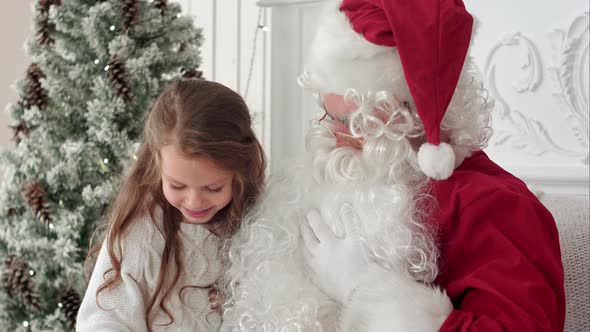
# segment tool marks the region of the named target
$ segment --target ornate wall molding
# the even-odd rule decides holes
[[[575,18],[567,31],[559,30],[554,30],[550,35],[557,62],[548,69],[552,75],[552,80],[555,85],[554,96],[558,98],[560,103],[569,111],[568,119],[572,127],[572,131],[580,146],[582,152],[579,156],[585,165],[589,165],[590,144],[589,129],[589,90],[588,79],[590,62],[589,55],[589,30],[590,16],[588,12]]]
[[[510,34],[493,46],[485,61],[485,74],[489,88],[498,105],[497,112],[494,117],[494,138],[491,143],[495,147],[520,151],[536,157],[549,153],[569,158],[574,158],[586,166],[589,162],[589,135],[588,80],[588,37],[589,17],[586,13],[574,19],[567,31],[555,30],[550,33],[549,37],[553,50],[552,58],[556,60],[549,66],[545,66],[543,56],[535,42],[520,32]],[[539,110],[519,110],[517,104],[527,95],[538,94],[541,87],[546,84],[545,71],[549,74],[549,84],[553,85],[552,95],[558,100],[559,109],[546,108]],[[510,64],[502,60],[500,53],[505,52],[513,53],[519,51],[518,79],[512,83],[512,94],[499,88],[507,82],[498,79],[498,71]],[[539,120],[538,112],[558,112],[567,116],[568,130],[552,127],[552,122]],[[574,135],[578,146],[565,146],[557,142],[560,135]]]

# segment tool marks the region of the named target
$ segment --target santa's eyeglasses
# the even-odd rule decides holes
[[[349,127],[348,120],[336,119],[328,113],[323,101],[323,98],[319,98],[318,102],[320,106],[324,111],[324,115],[318,120],[318,124],[330,132],[336,139],[337,144],[340,146],[348,146],[359,149],[362,149],[363,143],[363,138],[354,136],[350,134],[339,132],[334,129],[334,125],[326,122],[326,118],[329,118],[333,121],[338,121]]]

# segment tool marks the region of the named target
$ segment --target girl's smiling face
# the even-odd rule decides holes
[[[204,224],[210,221],[216,213],[228,205],[232,199],[232,183],[233,177],[232,173],[220,167],[210,159],[203,157],[187,158],[175,145],[171,144],[163,147],[160,151],[161,161],[162,187],[164,195],[168,202],[183,213],[183,222],[194,224]]]

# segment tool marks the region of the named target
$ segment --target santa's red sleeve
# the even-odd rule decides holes
[[[503,183],[491,181],[481,176],[468,176],[446,189],[454,193],[439,190],[438,195],[441,205],[438,217],[440,239],[441,260],[439,276],[436,282],[446,291],[452,302],[454,308],[441,327],[442,332],[480,331],[484,332],[507,331],[563,331],[565,315],[565,299],[563,281],[563,272],[557,228],[551,215],[523,184],[518,185],[515,178]]]
[[[550,213],[526,187],[524,183],[491,162],[482,151],[464,161],[449,180],[433,182],[432,194],[437,200],[437,208],[430,218],[437,235],[440,252],[439,275],[433,288],[388,271],[376,270],[370,272],[345,305],[342,313],[343,331],[373,332],[382,331],[450,332],[563,331],[565,316],[565,301],[563,272],[557,228]]]

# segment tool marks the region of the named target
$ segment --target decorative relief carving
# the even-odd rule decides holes
[[[544,82],[543,78],[544,67],[540,52],[534,42],[519,32],[507,36],[493,47],[486,60],[485,73],[490,91],[496,100],[498,107],[494,120],[495,134],[492,144],[496,146],[506,145],[509,149],[520,150],[531,155],[539,156],[549,152],[568,157],[578,158],[587,166],[589,161],[589,98],[588,94],[589,44],[588,34],[589,28],[589,15],[585,13],[574,20],[567,32],[556,30],[549,35],[554,51],[555,64],[547,68],[555,88],[553,93],[564,107],[558,111],[566,115],[573,134],[580,146],[565,147],[557,143],[551,135],[551,124],[542,122],[516,109],[500,91],[497,78],[497,71],[501,64],[498,55],[500,51],[507,48],[520,50],[519,64],[520,76],[513,86],[514,91],[521,94],[534,93]]]
[[[493,47],[486,60],[485,71],[489,88],[499,106],[494,120],[495,136],[492,142],[495,146],[507,145],[512,149],[525,151],[529,154],[538,156],[550,151],[563,153],[565,149],[556,144],[543,124],[518,110],[507,101],[500,91],[496,76],[497,68],[501,64],[498,58],[500,51],[505,48],[518,48],[520,52],[520,79],[512,85],[517,93],[535,92],[543,80],[543,65],[539,50],[532,41],[518,32],[505,37]]]
[[[584,164],[589,165],[589,129],[589,88],[589,71],[590,67],[589,40],[589,12],[574,19],[567,32],[560,30],[553,31],[550,36],[556,57],[556,62],[554,66],[549,67],[549,71],[552,75],[552,80],[555,84],[554,94],[565,107],[568,112],[567,118],[572,128],[573,133],[583,150],[581,156]]]
[[[506,36],[505,36],[503,40],[494,46],[487,59],[486,64],[486,72],[488,72],[487,68],[494,69],[495,66],[491,60],[494,60],[497,52],[502,48],[508,46],[521,46],[520,52],[521,70],[522,68],[521,77],[513,86],[516,91],[520,93],[533,92],[537,89],[542,82],[543,78],[543,68],[540,53],[534,43],[519,32]]]

